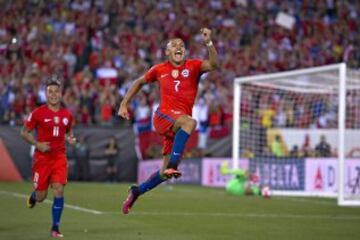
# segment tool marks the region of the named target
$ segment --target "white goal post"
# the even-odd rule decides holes
[[[293,196],[306,196],[337,197],[339,206],[360,206],[360,159],[349,155],[360,146],[360,113],[360,73],[349,74],[345,63],[336,64],[291,71],[234,78],[234,91],[232,168],[238,168],[240,159],[249,159],[249,171],[258,174],[262,185],[270,185],[274,195]],[[323,137],[327,141],[332,150],[326,148],[326,144],[322,144]]]

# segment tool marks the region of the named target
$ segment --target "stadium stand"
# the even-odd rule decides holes
[[[170,1],[166,0],[152,1],[131,1],[127,0],[115,1],[90,0],[60,1],[2,1],[0,7],[0,111],[0,123],[4,125],[20,125],[29,112],[44,101],[44,79],[52,73],[62,74],[64,81],[64,103],[76,117],[77,124],[88,126],[92,125],[117,126],[126,124],[115,115],[118,105],[132,81],[152,65],[164,60],[163,49],[168,38],[175,37],[182,37],[189,48],[189,56],[194,57],[203,57],[207,53],[200,42],[199,29],[204,26],[210,27],[214,32],[215,41],[222,64],[220,71],[203,76],[199,88],[199,99],[205,102],[210,130],[209,137],[218,138],[230,135],[228,128],[232,110],[232,82],[235,76],[252,75],[321,65],[345,61],[352,68],[360,68],[360,18],[358,1],[305,1],[258,0],[240,1],[200,0]],[[148,130],[146,122],[135,117],[157,105],[157,87],[144,88],[141,95],[132,102],[132,110],[138,130]],[[293,29],[289,30],[277,25],[274,20],[280,11],[296,17]],[[307,124],[305,119],[296,119],[300,116],[294,111],[290,117],[295,124]],[[320,104],[323,99],[313,99]],[[284,124],[286,120],[272,124]],[[273,114],[281,116],[281,111]],[[273,96],[263,96],[269,99]]]

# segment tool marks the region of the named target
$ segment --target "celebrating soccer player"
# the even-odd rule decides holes
[[[218,59],[216,50],[211,39],[211,30],[204,28],[200,30],[204,42],[207,47],[209,55],[208,60],[189,59],[185,60],[185,46],[183,40],[179,38],[170,39],[166,46],[166,53],[168,61],[154,66],[141,77],[136,80],[128,91],[120,106],[118,114],[125,119],[129,119],[129,115],[127,106],[133,97],[142,87],[145,84],[158,81],[160,88],[161,103],[154,116],[153,121],[157,133],[164,136],[163,149],[163,168],[152,174],[149,179],[137,186],[131,186],[128,197],[123,204],[122,210],[124,214],[128,214],[129,210],[132,206],[139,196],[152,189],[161,183],[173,177],[177,178],[181,176],[181,172],[177,168],[188,138],[196,126],[196,122],[192,117],[192,110],[197,93],[199,79],[202,73],[208,72],[214,70],[218,67]]]
[[[67,181],[67,161],[65,151],[65,139],[71,144],[75,144],[76,140],[72,132],[72,114],[66,109],[61,107],[61,85],[56,77],[52,77],[46,86],[46,91],[47,103],[35,109],[28,117],[21,132],[21,136],[28,142],[36,147],[32,169],[32,173],[34,190],[26,201],[29,208],[33,208],[37,202],[41,202],[46,198],[49,185],[52,186],[54,198],[52,208],[52,221],[51,236],[57,238],[63,237],[59,230],[60,219],[64,205],[64,187]],[[31,132],[36,129],[37,135],[36,139]]]

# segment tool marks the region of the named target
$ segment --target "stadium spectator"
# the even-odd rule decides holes
[[[265,105],[265,107],[261,108],[260,113],[261,123],[263,128],[271,128],[273,125],[273,119],[275,115],[276,114],[274,110],[269,107],[267,103]],[[267,102],[266,100],[264,101]]]
[[[285,127],[286,125],[286,118],[285,109],[282,105],[278,110],[275,117],[275,123],[274,125],[278,127]]]
[[[270,147],[268,146],[264,146],[264,147],[260,155],[263,157],[274,157],[274,154],[273,156],[272,151]]]
[[[151,129],[151,110],[148,104],[147,103],[145,95],[141,96],[139,100],[138,105],[135,110],[134,114],[135,126],[138,133],[140,133],[146,131],[150,131]]]
[[[282,148],[282,142],[281,137],[280,135],[276,135],[275,138],[271,144],[271,150],[272,154],[276,157],[283,157],[285,154]]]
[[[209,109],[208,104],[204,98],[200,98],[194,106],[193,111],[193,116],[194,118],[197,122],[198,138],[198,142],[197,146],[199,153],[201,156],[205,154],[205,150],[207,146],[208,132],[208,115]]]
[[[289,155],[290,157],[294,157],[297,158],[302,156],[302,154],[298,146],[299,145],[294,145],[290,151]]]
[[[244,158],[250,158],[248,159],[255,157],[255,155],[251,149],[251,147],[247,147],[249,148],[245,148],[242,152],[241,150],[241,157]]]
[[[79,122],[83,125],[90,125],[92,121],[91,118],[91,117],[88,106],[84,105],[81,109]]]
[[[91,178],[89,178],[90,171],[89,160],[90,150],[85,136],[81,135],[79,138],[78,142],[76,144],[73,149],[73,157],[75,158],[75,162],[76,166],[75,165],[76,173],[76,180],[81,181],[87,181]]]
[[[321,135],[320,137],[320,141],[315,147],[315,153],[317,157],[330,157],[331,155],[331,148],[330,144],[326,141],[326,139],[325,135]]]
[[[303,155],[303,157],[311,157],[313,154],[313,149],[311,147],[310,141],[310,137],[307,133],[304,138],[304,140],[301,151],[302,151]]]
[[[115,180],[118,169],[116,168],[118,167],[117,164],[119,156],[119,150],[116,139],[114,136],[113,136],[108,139],[108,142],[105,149],[105,154],[107,161],[107,165],[106,169],[107,179],[108,182],[114,182]]]
[[[101,115],[100,120],[100,124],[104,126],[110,126],[112,125],[113,111],[115,100],[110,94],[103,94],[102,98],[100,100],[100,109]]]

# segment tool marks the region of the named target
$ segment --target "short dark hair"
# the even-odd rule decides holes
[[[46,83],[46,87],[54,85],[56,86],[61,87],[61,83],[60,78],[56,75],[52,75],[48,80]]]
[[[183,39],[179,37],[176,37],[172,38],[167,41],[165,49],[168,49],[170,45],[171,42],[175,40],[181,40],[184,44],[185,46],[185,43]]]

